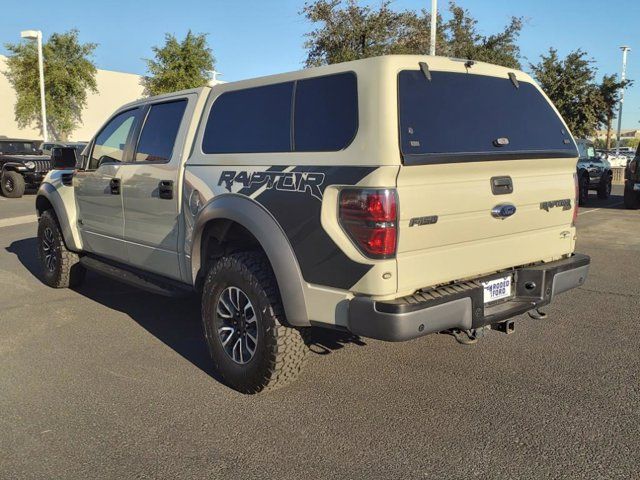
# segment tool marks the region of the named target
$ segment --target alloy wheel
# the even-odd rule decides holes
[[[56,268],[57,264],[57,248],[54,235],[52,230],[49,226],[44,229],[43,236],[41,242],[42,249],[45,266],[50,272],[54,272]]]
[[[215,323],[219,339],[226,354],[237,364],[246,364],[253,358],[258,342],[258,328],[255,310],[247,295],[238,287],[231,286],[223,290],[218,299],[215,314]]]

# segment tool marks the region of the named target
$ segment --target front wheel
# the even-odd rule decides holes
[[[303,366],[307,349],[299,330],[285,326],[284,312],[277,284],[269,262],[263,254],[258,252],[242,252],[220,258],[209,270],[203,289],[202,304],[202,320],[208,346],[216,371],[229,386],[243,393],[251,394],[280,387],[295,379]]]
[[[4,171],[0,180],[2,195],[8,198],[19,198],[23,196],[26,186],[25,181],[23,176],[17,172],[11,171]]]
[[[582,206],[586,204],[588,199],[589,187],[589,180],[587,175],[582,175],[579,179],[579,205]]]
[[[65,288],[78,286],[84,280],[85,270],[79,262],[78,254],[67,249],[56,217],[52,210],[47,210],[41,215],[38,225],[38,236],[37,241],[38,255],[42,270],[42,275],[44,283],[53,288]]]
[[[602,180],[599,185],[597,194],[599,199],[607,199],[610,197],[612,189],[612,175],[606,175]]]

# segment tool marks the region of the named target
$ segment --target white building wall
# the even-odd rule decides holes
[[[122,105],[143,97],[143,88],[140,84],[140,75],[104,70],[97,70],[96,78],[98,93],[88,93],[86,105],[82,113],[82,122],[71,135],[69,141],[84,141],[89,140],[112,113]],[[19,128],[14,116],[16,97],[14,90],[3,73],[6,69],[6,57],[0,55],[0,136],[12,137],[37,140],[42,140],[42,135],[35,125],[23,129]]]

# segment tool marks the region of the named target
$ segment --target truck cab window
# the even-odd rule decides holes
[[[187,103],[186,99],[182,100],[152,105],[144,123],[136,151],[135,160],[137,162],[149,161],[152,162],[166,162],[170,161],[176,139]]]
[[[129,136],[134,126],[138,109],[133,109],[119,114],[111,120],[97,136],[95,142],[88,166],[88,170],[94,170],[98,168],[101,161],[123,162],[125,147]]]

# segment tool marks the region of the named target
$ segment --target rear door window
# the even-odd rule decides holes
[[[174,146],[182,120],[187,103],[186,99],[170,102],[151,105],[145,120],[138,143],[135,159],[136,162],[169,162],[171,158]]]
[[[501,156],[505,158],[566,157],[577,156],[573,140],[556,112],[534,85],[522,81],[517,88],[508,77],[503,78],[477,75],[468,73],[432,72],[429,82],[420,71],[406,70],[399,73],[399,96],[400,142],[405,164],[420,163],[493,159]]]
[[[345,73],[335,75],[299,80],[296,84],[294,118],[294,151],[336,151],[344,149],[350,144],[356,133],[358,126],[358,113],[357,80],[354,73]]]
[[[220,95],[212,105],[205,130],[202,148],[204,153],[248,153],[271,152],[291,152],[291,122],[292,100],[294,81],[278,84],[227,92]]]

